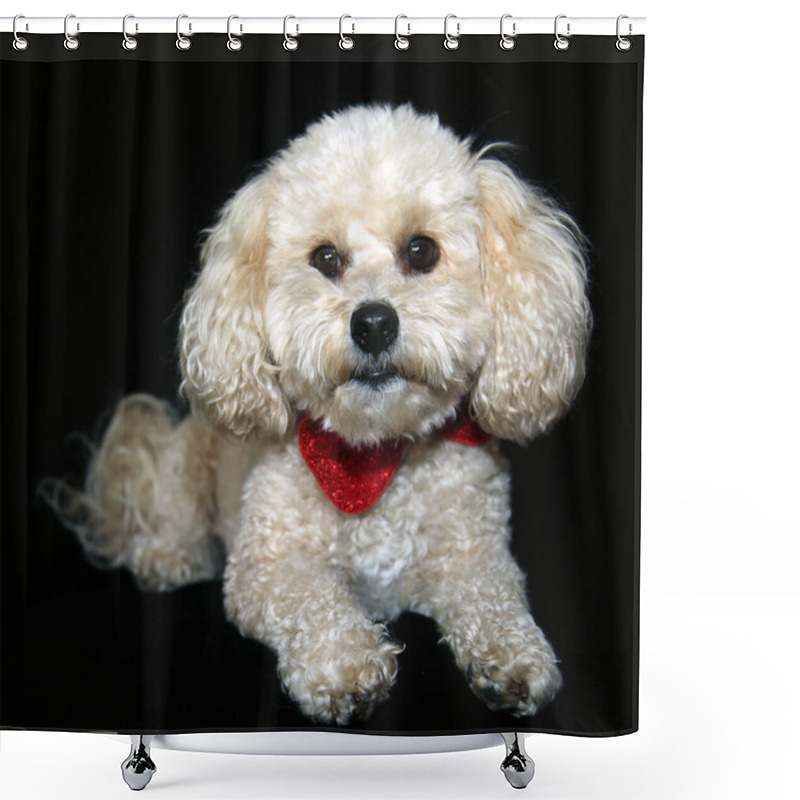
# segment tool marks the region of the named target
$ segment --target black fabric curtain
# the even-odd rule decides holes
[[[2,632],[0,655],[0,725],[10,728],[155,732],[300,729],[316,727],[280,689],[273,652],[238,632],[225,618],[219,582],[205,582],[164,594],[141,592],[127,571],[96,569],[41,497],[42,482],[55,476],[80,486],[89,460],[85,440],[97,442],[117,400],[133,392],[150,392],[188,412],[178,390],[180,379],[176,347],[182,299],[198,270],[199,241],[225,201],[274,154],[324,113],[362,103],[410,103],[481,146],[502,140],[515,146],[501,156],[525,179],[545,189],[577,222],[589,241],[589,294],[594,320],[586,380],[568,415],[547,434],[524,446],[502,443],[513,469],[513,553],[526,574],[531,607],[558,654],[565,685],[553,703],[530,719],[491,711],[473,695],[431,620],[407,612],[389,626],[394,638],[406,645],[392,694],[366,721],[354,720],[344,729],[381,733],[441,733],[512,730],[602,735],[632,732],[637,726],[641,189],[643,40],[637,36],[629,53],[618,52],[613,37],[575,37],[568,51],[556,52],[551,36],[521,37],[514,51],[500,51],[496,36],[465,37],[458,51],[446,52],[439,37],[415,36],[409,52],[396,52],[392,37],[360,36],[353,52],[340,51],[337,36],[303,36],[298,51],[287,54],[277,36],[248,36],[240,53],[228,52],[223,35],[195,36],[191,51],[177,52],[172,34],[146,36],[135,53],[122,51],[118,35],[84,35],[78,52],[65,52],[60,37],[34,36],[24,54],[0,43],[2,206]]]

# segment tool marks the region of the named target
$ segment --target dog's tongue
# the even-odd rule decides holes
[[[382,495],[396,473],[402,453],[402,443],[393,441],[370,447],[351,447],[338,434],[323,430],[319,423],[306,416],[300,424],[298,435],[301,454],[317,482],[331,502],[340,510],[349,514],[362,513],[375,504]]]

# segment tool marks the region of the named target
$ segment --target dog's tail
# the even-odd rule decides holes
[[[207,426],[192,417],[179,423],[171,407],[151,396],[142,394],[125,397],[118,405],[99,446],[94,450],[82,492],[59,480],[48,481],[43,487],[43,495],[65,525],[76,533],[90,561],[98,567],[111,568],[123,566],[131,571],[144,589],[165,590],[218,576],[222,565],[221,549],[213,534],[217,435]]]

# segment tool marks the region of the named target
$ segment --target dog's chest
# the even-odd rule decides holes
[[[391,618],[412,607],[431,577],[431,567],[450,559],[452,553],[462,551],[475,536],[494,531],[503,537],[508,517],[508,480],[505,464],[494,442],[475,448],[436,438],[422,442],[406,443],[398,470],[379,500],[363,514],[348,514],[339,510],[321,488],[302,456],[295,440],[288,440],[279,448],[269,448],[248,479],[244,494],[245,507],[268,509],[264,531],[271,552],[289,553],[293,551],[324,555],[329,565],[339,572],[363,607],[373,616]]]
[[[340,514],[335,549],[336,564],[348,575],[353,591],[365,607],[377,615],[393,617],[412,604],[420,580],[424,580],[425,566],[432,558],[442,558],[461,536],[471,536],[469,520],[461,515],[464,493],[483,507],[494,494],[493,502],[502,501],[506,484],[496,485],[498,463],[493,447],[471,448],[441,440],[407,446],[398,472],[380,500],[365,513],[353,515]]]
[[[394,616],[401,610],[408,583],[415,571],[415,567],[424,559],[428,546],[425,524],[428,497],[418,491],[419,470],[404,464],[400,469],[379,501],[366,513],[354,515],[341,515],[335,546],[335,557],[338,564],[348,575],[353,589],[363,604],[380,614]]]

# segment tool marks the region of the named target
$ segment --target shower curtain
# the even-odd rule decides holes
[[[567,49],[555,48],[553,35],[518,36],[512,49],[501,49],[497,35],[462,36],[456,49],[444,48],[442,35],[411,35],[409,48],[399,50],[392,35],[355,35],[352,49],[342,49],[338,35],[303,34],[292,51],[280,35],[245,35],[238,49],[222,34],[194,34],[190,48],[178,49],[175,34],[142,34],[135,49],[123,49],[119,33],[81,34],[78,49],[65,48],[61,35],[29,35],[27,50],[15,49],[11,33],[0,36],[2,117],[2,619],[0,647],[0,728],[132,732],[326,730],[406,735],[512,731],[592,735],[624,734],[637,729],[642,126],[643,36],[621,51],[609,36],[572,36]],[[313,713],[286,688],[288,670],[314,668],[294,662],[282,671],[277,650],[241,629],[226,611],[221,572],[163,591],[149,589],[126,567],[99,562],[53,508],[55,487],[83,487],[89,463],[121,399],[142,392],[171,404],[179,418],[189,413],[179,350],[184,305],[201,269],[201,247],[226,204],[315,121],[365,107],[435,116],[454,141],[469,139],[472,154],[495,142],[509,143],[484,154],[548,200],[585,254],[586,291],[592,318],[583,379],[562,416],[539,435],[448,445],[470,459],[495,447],[508,465],[510,477],[510,557],[524,576],[525,601],[552,648],[563,684],[535,709],[496,702],[497,686],[475,692],[474,665],[461,665],[441,624],[421,606],[388,617],[384,634],[396,645],[394,681],[368,710],[339,718]],[[364,160],[369,176],[355,169],[324,198],[332,215],[354,187],[397,180],[394,170],[407,170],[412,192],[425,193],[431,168],[412,146],[400,161]],[[414,303],[406,303],[396,331],[383,298],[352,333],[365,361],[413,328]],[[314,287],[345,286],[361,263],[322,239],[307,243]],[[449,246],[424,228],[424,220],[413,223],[401,257],[433,281]],[[282,179],[303,190],[309,220],[319,213],[313,159],[301,168],[289,160]],[[382,536],[400,536],[405,524],[401,508],[394,516]],[[313,498],[322,515],[338,513],[321,493]],[[428,278],[398,271],[391,286]],[[456,165],[441,186],[452,187],[464,178]]]

